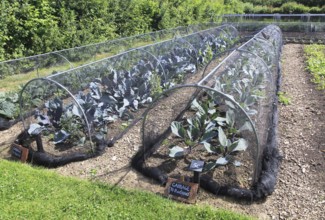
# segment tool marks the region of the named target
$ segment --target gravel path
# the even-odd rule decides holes
[[[285,45],[283,51],[283,58],[282,62],[283,72],[283,78],[281,90],[286,92],[291,99],[291,104],[287,106],[280,106],[279,134],[280,138],[279,148],[284,157],[281,168],[276,191],[267,204],[275,209],[268,212],[275,218],[286,219],[325,219],[325,95],[324,91],[319,91],[315,90],[315,85],[310,82],[310,76],[305,70],[302,45]]]

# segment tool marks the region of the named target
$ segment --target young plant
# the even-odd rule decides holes
[[[0,117],[3,117],[9,119],[13,119],[18,117],[18,93],[13,92],[9,92],[5,93],[4,92],[0,92]]]
[[[201,146],[210,154],[219,156],[215,161],[206,163],[206,170],[209,170],[221,165],[226,165],[230,163],[234,164],[236,166],[240,166],[240,162],[234,159],[235,152],[245,151],[248,146],[248,142],[239,136],[240,131],[236,130],[234,126],[235,125],[236,115],[234,110],[230,108],[226,111],[225,117],[221,117],[222,113],[218,111],[218,106],[211,97],[202,103],[200,103],[195,99],[192,103],[191,107],[195,112],[194,116],[183,121],[173,121],[171,124],[171,129],[173,134],[180,138],[181,142],[184,147],[177,145],[170,148],[169,157],[182,157],[191,153],[195,147]],[[243,126],[241,131],[248,128]]]
[[[276,94],[278,94],[278,98],[279,102],[283,104],[284,105],[290,105],[291,103],[291,99],[287,94],[286,92],[281,92],[281,91]]]

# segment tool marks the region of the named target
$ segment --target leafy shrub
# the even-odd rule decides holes
[[[295,2],[290,2],[283,4],[281,7],[282,13],[286,14],[290,14],[295,13],[293,14],[308,13],[309,11],[309,7],[307,7],[301,4],[299,4]]]
[[[267,6],[261,6],[257,5],[259,6],[254,6],[254,12],[252,13],[257,14],[268,14],[272,13],[272,8]]]
[[[255,13],[254,9],[254,5],[251,3],[244,3],[243,5],[244,9],[244,13],[249,14]]]
[[[309,13],[314,14],[318,14],[322,13],[321,10],[322,12],[322,8],[316,7],[311,7],[309,11]]]

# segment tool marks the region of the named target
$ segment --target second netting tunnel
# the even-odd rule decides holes
[[[279,87],[280,68],[280,57],[282,45],[282,35],[278,26],[270,25],[261,30],[248,41],[238,48],[234,50],[220,63],[212,61],[208,64],[202,80],[195,84],[181,85],[166,91],[146,110],[142,127],[143,137],[142,149],[133,159],[133,165],[137,170],[165,185],[168,177],[175,177],[186,176],[190,181],[192,174],[189,170],[190,163],[196,160],[205,161],[200,186],[215,194],[226,195],[241,199],[252,200],[260,199],[272,193],[275,186],[280,157],[277,148],[277,91]]]

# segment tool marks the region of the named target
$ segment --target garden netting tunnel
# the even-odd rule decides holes
[[[238,31],[231,25],[223,25],[168,40],[135,48],[119,54],[66,71],[53,74],[43,78],[36,78],[28,82],[23,88],[20,95],[20,113],[25,130],[18,136],[16,142],[29,150],[28,160],[36,164],[51,167],[56,167],[70,162],[84,160],[88,158],[100,155],[104,150],[106,146],[111,146],[137,122],[141,119],[145,110],[162,92],[171,88],[178,84],[198,81],[203,75],[198,73],[214,56],[234,46],[238,37]]]
[[[269,25],[261,30],[250,39],[239,47],[228,51],[228,55],[220,62],[216,56],[207,64],[201,73],[203,78],[194,83],[175,86],[163,92],[145,111],[142,128],[143,141],[142,148],[133,159],[132,164],[138,171],[156,180],[162,184],[166,184],[168,177],[180,178],[182,176],[193,180],[189,168],[192,161],[204,161],[203,173],[201,177],[200,186],[215,194],[232,196],[239,199],[256,200],[263,198],[273,192],[276,181],[276,176],[281,158],[277,149],[277,137],[276,133],[277,123],[277,92],[279,85],[280,69],[280,57],[282,45],[282,34],[280,28],[274,25]]]
[[[81,65],[112,56],[130,49],[167,40],[172,38],[186,35],[214,27],[219,26],[215,23],[207,23],[203,24],[196,24],[157,31],[134,36],[121,38],[73,48],[65,49],[37,55],[0,62],[0,79],[17,74],[28,74],[32,72],[36,72],[34,75],[39,77],[49,75],[53,73],[65,71]]]

